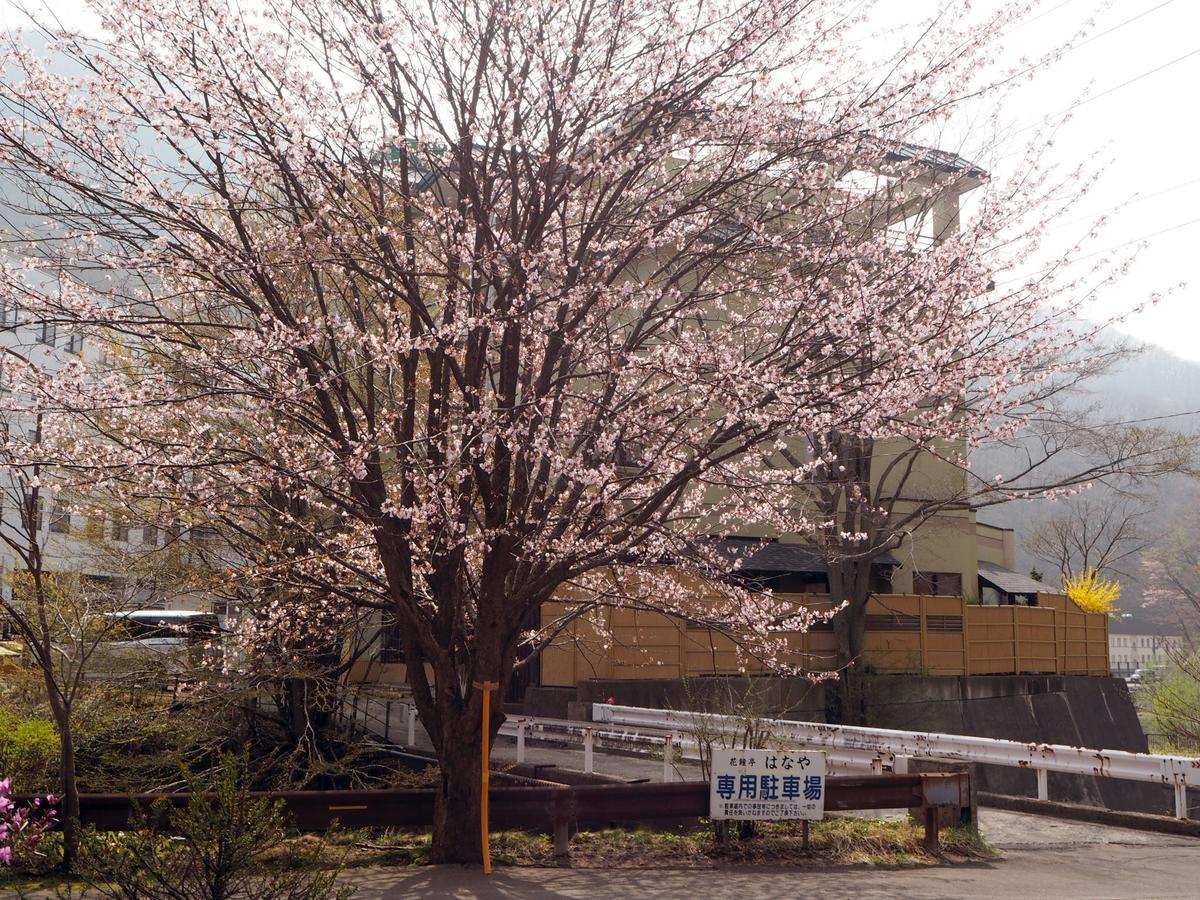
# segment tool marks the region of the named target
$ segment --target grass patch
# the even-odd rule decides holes
[[[731,840],[727,847],[718,844],[711,830],[703,826],[687,830],[606,830],[576,833],[570,840],[571,866],[582,868],[712,868],[743,865],[773,865],[797,867],[937,865],[994,858],[1000,855],[973,831],[951,826],[941,830],[941,854],[931,854],[923,847],[923,828],[908,819],[879,820],[839,816],[811,824],[810,849],[803,848],[801,823],[760,823],[754,837]],[[430,837],[428,833],[366,828],[336,829],[325,835],[297,835],[258,856],[264,872],[301,868],[350,868],[370,866],[419,866],[429,864]],[[496,866],[556,866],[551,837],[510,830],[491,835],[492,860]],[[28,891],[40,888],[65,888],[71,880],[54,872],[38,878],[0,871],[0,887]]]
[[[886,820],[838,817],[812,823],[809,850],[803,850],[801,823],[760,823],[756,836],[742,840],[733,838],[727,846],[720,846],[709,828],[670,830],[607,830],[576,833],[570,840],[571,866],[590,868],[633,867],[641,868],[714,867],[741,864],[807,866],[873,865],[878,866],[931,865],[994,858],[999,854],[971,829],[948,827],[941,830],[941,853],[932,855],[923,847],[924,828],[907,819]],[[308,837],[297,840],[323,840],[327,845],[327,858],[346,866],[427,864],[429,857],[429,834],[364,829],[339,832],[324,839]],[[556,864],[550,836],[505,830],[491,834],[492,863],[502,866],[552,866]]]

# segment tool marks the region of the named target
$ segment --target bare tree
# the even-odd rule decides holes
[[[1146,498],[1138,494],[1102,487],[1059,502],[1061,512],[1038,525],[1026,539],[1026,549],[1059,573],[1062,580],[1092,568],[1125,578],[1136,578],[1139,556],[1152,545],[1154,537],[1148,520],[1152,510]]]

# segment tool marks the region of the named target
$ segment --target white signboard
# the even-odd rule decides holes
[[[744,820],[818,820],[824,817],[827,761],[824,753],[799,750],[720,750],[714,747],[710,795],[710,818]]]

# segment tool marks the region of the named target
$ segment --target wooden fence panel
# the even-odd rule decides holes
[[[975,606],[953,596],[878,595],[868,602],[864,658],[881,671],[949,675],[971,675],[1027,673],[1108,675],[1108,620],[1104,615],[1084,613],[1060,595],[1041,595],[1039,607]],[[572,624],[544,652],[541,684],[568,686],[588,678],[675,678],[690,676],[753,673],[769,670],[767,666],[739,648],[735,639],[719,630],[696,627],[660,613],[624,609],[605,612],[610,641],[585,619]],[[819,623],[806,633],[780,633],[777,662],[809,672],[832,668],[836,661],[836,640],[831,624]],[[827,595],[780,595],[810,609],[830,608]],[[551,622],[565,607],[553,602],[543,609],[543,624]]]
[[[965,611],[967,655],[968,664],[966,674],[994,674],[1015,672],[1017,662],[1014,638],[1014,621],[1009,607],[968,606]]]
[[[1004,608],[1011,611],[1014,619],[1016,668],[1016,673],[1058,673],[1056,610],[1050,609],[1013,606]]]

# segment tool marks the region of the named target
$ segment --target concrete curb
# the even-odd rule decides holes
[[[1017,812],[1048,816],[1096,824],[1196,837],[1200,837],[1200,820],[1189,819],[1185,820],[1143,813],[1120,811],[1076,804],[1039,800],[1034,798],[978,792],[978,802],[982,806]]]

